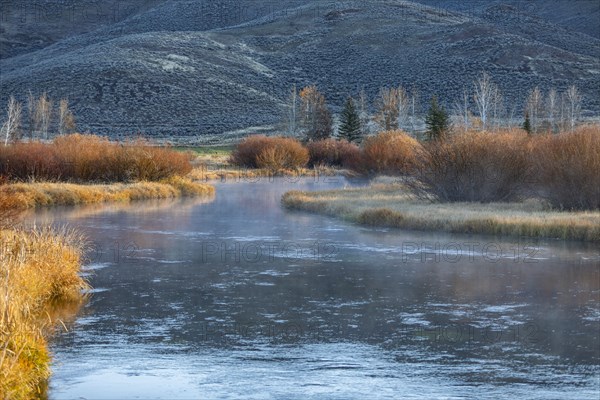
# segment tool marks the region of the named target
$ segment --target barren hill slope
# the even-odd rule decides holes
[[[333,108],[338,110],[347,94],[354,94],[363,86],[372,99],[381,86],[402,84],[419,87],[424,101],[435,92],[446,102],[453,101],[481,70],[488,70],[510,101],[520,104],[526,92],[534,86],[563,88],[576,82],[586,96],[585,110],[596,114],[600,109],[600,40],[579,31],[570,30],[510,6],[493,4],[477,13],[467,13],[405,1],[381,0],[335,2],[288,0],[266,7],[257,2],[249,2],[244,10],[234,1],[211,2],[211,13],[205,1],[158,1],[155,7],[85,33],[70,35],[44,48],[0,60],[0,100],[3,104],[10,93],[23,97],[29,88],[38,93],[46,89],[53,98],[69,97],[78,118],[80,129],[109,134],[142,132],[149,135],[217,135],[237,129],[278,124],[284,112],[287,90],[294,83],[299,86],[315,83],[324,91]]]

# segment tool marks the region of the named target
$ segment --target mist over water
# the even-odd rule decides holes
[[[549,240],[499,239],[492,237],[415,232],[364,227],[317,215],[286,211],[280,207],[281,194],[289,190],[326,190],[352,184],[343,178],[321,177],[218,184],[215,200],[178,200],[139,202],[128,206],[41,209],[31,220],[69,226],[85,234],[91,243],[85,273],[94,288],[88,301],[66,332],[58,332],[50,346],[55,357],[49,397],[53,399],[82,398],[344,398],[594,398],[598,395],[600,366],[600,251],[592,245]]]

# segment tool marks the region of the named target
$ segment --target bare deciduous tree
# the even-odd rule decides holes
[[[76,120],[74,115],[72,111],[70,109],[66,116],[65,123],[65,127],[66,133],[72,133],[76,131]]]
[[[582,97],[579,92],[576,86],[573,85],[565,92],[566,108],[568,123],[571,131],[573,131],[580,117],[581,111],[582,101]]]
[[[408,93],[402,86],[399,86],[397,90],[397,95],[398,99],[397,100],[398,110],[397,125],[403,130],[406,126],[407,121],[410,113],[410,101]]]
[[[410,116],[410,123],[413,133],[416,132],[418,117],[419,119],[420,108],[419,97],[419,93],[416,87],[413,86],[411,91],[410,106],[411,110],[410,111],[411,115]]]
[[[43,139],[48,139],[48,131],[49,131],[52,113],[52,102],[47,95],[45,91],[39,98],[37,103],[35,116],[37,128],[41,132]]]
[[[17,137],[20,126],[21,120],[21,116],[22,108],[21,103],[17,102],[14,96],[10,96],[7,108],[7,118],[2,126],[1,131],[5,137],[5,146],[8,146],[9,140],[13,139]]]
[[[36,127],[36,119],[35,115],[36,111],[36,99],[33,94],[31,90],[29,90],[27,96],[27,106],[28,116],[27,114],[28,131],[30,140],[33,140],[34,136],[34,132]]]
[[[394,88],[381,88],[376,102],[378,111],[375,117],[375,121],[379,125],[381,129],[386,131],[393,130],[398,128],[398,89]]]
[[[504,98],[498,87],[494,84],[491,101],[492,105],[491,109],[493,126],[495,130],[499,130],[501,128],[506,112],[505,107]]]
[[[454,103],[454,113],[457,117],[457,121],[459,122],[456,124],[466,132],[468,129],[470,124],[469,121],[470,117],[469,102],[469,91],[465,88],[462,93],[461,98]]]
[[[68,99],[62,99],[59,103],[59,133],[62,135],[70,132],[75,129],[75,120],[73,114],[69,108],[69,104]]]
[[[475,103],[482,125],[482,130],[486,130],[490,111],[493,106],[494,97],[494,93],[496,90],[496,85],[491,80],[487,72],[483,72],[481,76],[474,82],[474,96],[473,96]]]
[[[332,122],[332,116],[327,106],[325,98],[317,89],[314,85],[302,89],[299,95],[302,101],[302,122],[307,136],[309,140],[317,140],[329,138],[333,131]]]
[[[558,110],[558,96],[557,92],[555,88],[551,88],[548,94],[546,102],[546,114],[549,126],[549,128],[552,132],[556,132],[556,121]]]
[[[526,106],[526,112],[529,116],[531,125],[531,129],[534,133],[538,132],[541,124],[541,118],[543,115],[543,95],[540,89],[536,86],[530,93],[527,99]]]

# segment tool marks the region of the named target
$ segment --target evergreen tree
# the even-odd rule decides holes
[[[532,132],[531,120],[530,122],[530,120],[529,113],[526,113],[525,116],[525,120],[522,127],[530,136]]]
[[[444,107],[439,105],[437,98],[438,97],[434,95],[432,98],[430,107],[427,115],[425,120],[427,128],[427,134],[431,140],[435,140],[442,139],[448,130],[449,126],[449,117],[447,112]]]
[[[348,97],[344,108],[341,114],[341,124],[339,130],[339,134],[341,138],[345,139],[350,142],[359,141],[361,134],[361,124],[360,117],[355,107],[352,97]]]

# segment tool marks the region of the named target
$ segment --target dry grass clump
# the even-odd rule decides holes
[[[350,168],[354,168],[359,164],[361,156],[359,147],[356,145],[345,140],[326,139],[308,143],[307,148],[309,152],[309,166],[319,166],[323,165],[328,166]]]
[[[235,165],[250,168],[265,168],[271,170],[295,169],[304,167],[307,163],[309,159],[308,150],[302,146],[300,142],[293,138],[277,137],[268,137],[260,135],[254,135],[245,139],[238,144],[231,155],[231,163]]]
[[[583,126],[572,133],[564,133],[557,135],[547,135],[535,138],[532,153],[532,166],[537,185],[541,190],[540,195],[551,203],[555,208],[570,210],[600,209],[600,125]]]
[[[415,171],[412,189],[423,196],[429,198],[433,197],[441,201],[452,202],[468,201],[481,202],[507,201],[517,199],[527,184],[531,183],[532,178],[531,174],[529,137],[523,132],[490,133],[486,132],[470,132],[451,136],[446,140],[427,143],[419,155],[419,168]]]
[[[361,212],[357,215],[357,222],[363,225],[380,226],[384,226],[401,227],[405,219],[403,214],[399,212],[392,210],[388,208],[377,208],[373,209],[368,209]]]
[[[360,224],[418,230],[462,233],[551,238],[596,242],[600,242],[600,211],[574,212],[565,212],[549,210],[543,202],[533,201],[518,203],[438,203],[424,202],[415,198],[407,186],[396,184],[387,184],[363,188],[316,192],[287,192],[282,199],[283,205],[289,209],[303,210],[342,218]]]
[[[13,222],[21,213],[23,209],[18,198],[11,196],[5,196],[1,195],[3,186],[0,186],[0,229],[5,228],[3,227],[11,226]]]
[[[62,302],[80,302],[82,298],[82,290],[88,287],[86,282],[79,276],[82,240],[74,234],[66,232],[54,232],[48,229],[29,231],[0,229],[0,399],[25,399],[38,398],[43,393],[46,381],[50,374],[49,365],[50,358],[45,337],[49,332],[48,328],[54,323],[52,316],[47,310],[51,303]]]
[[[42,180],[88,182],[111,182],[156,181],[176,175],[185,175],[192,170],[191,155],[169,149],[151,146],[142,141],[137,141],[119,144],[97,136],[76,134],[57,137],[51,145],[37,142],[16,144],[0,148],[0,175],[8,176],[12,180]]]
[[[215,193],[215,188],[210,185],[202,184],[195,182],[188,178],[184,178],[179,176],[174,176],[160,182],[169,185],[176,189],[179,193],[177,195],[189,197],[204,196],[213,196]]]
[[[127,202],[137,200],[163,198],[170,198],[184,196],[214,195],[214,187],[205,184],[193,182],[189,178],[172,177],[160,182],[139,182],[127,184],[122,183],[107,185],[81,185],[66,183],[17,183],[0,186],[0,211],[8,210],[33,208],[41,206],[91,204],[93,203],[110,202]]]
[[[359,167],[363,172],[397,175],[406,175],[412,173],[417,166],[418,155],[421,151],[421,146],[419,142],[402,131],[387,131],[374,136],[368,137],[364,140],[362,150],[362,161]]]
[[[288,178],[309,177],[316,179],[322,179],[325,177],[332,177],[340,175],[349,176],[356,176],[355,172],[348,170],[341,170],[321,165],[310,168],[305,168],[283,169],[273,170],[264,168],[260,169],[256,169],[233,166],[229,166],[213,168],[207,165],[202,165],[193,169],[186,177],[194,181],[200,181],[207,182],[212,180],[216,180],[236,182],[257,182],[263,180],[273,179],[274,177],[281,176]]]

